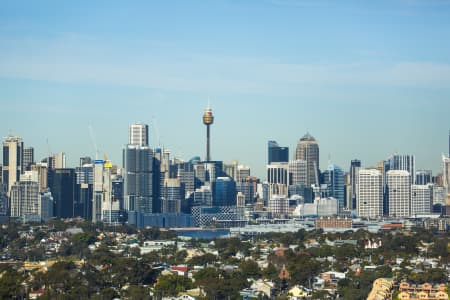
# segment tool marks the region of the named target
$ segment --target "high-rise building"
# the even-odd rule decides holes
[[[80,157],[80,162],[79,166],[81,167],[87,164],[92,164],[92,160],[91,157],[86,156],[84,157]]]
[[[387,185],[387,190],[389,210],[389,216],[398,217],[409,217],[411,213],[410,200],[411,195],[410,174],[407,170],[391,170],[386,173]]]
[[[251,173],[250,171],[250,167],[242,165],[238,165],[237,167],[236,174],[236,178],[233,178],[236,182],[240,182],[245,180],[249,177]]]
[[[286,196],[278,195],[273,195],[273,196],[269,201],[269,210],[272,214],[273,217],[283,217],[283,218],[287,217],[287,216],[289,212],[289,200]]]
[[[213,183],[213,206],[232,206],[236,205],[236,183],[229,177],[218,177]]]
[[[288,163],[284,162],[280,162],[278,163],[274,163],[267,165],[267,180],[269,187],[269,199],[273,198],[272,195],[282,195],[287,197],[288,193],[289,176],[288,171]]]
[[[162,213],[180,213],[181,211],[182,199],[184,199],[184,192],[180,180],[173,178],[168,178],[170,179],[165,179],[163,189],[161,195],[162,205]]]
[[[280,147],[276,141],[269,141],[268,144],[268,164],[270,164],[274,162],[288,162],[289,160],[289,148],[287,147]]]
[[[288,164],[289,185],[306,186],[307,184],[307,162],[304,160],[290,160]]]
[[[207,129],[206,151],[206,160],[207,162],[211,161],[210,148],[210,125],[212,125],[214,121],[214,117],[212,111],[212,110],[209,105],[208,106],[205,110],[203,116],[203,123],[206,125]]]
[[[23,143],[22,138],[18,137],[11,136],[7,136],[3,144],[3,154],[2,177],[3,183],[7,186],[8,196],[11,188],[15,182],[19,181],[20,175],[24,171],[23,164]]]
[[[236,183],[236,190],[241,193],[244,199],[245,204],[253,204],[255,196],[258,180],[256,177],[248,176],[245,180],[237,182]]]
[[[53,155],[47,158],[48,169],[61,169],[66,168],[66,157],[65,153],[61,152],[59,153],[53,154]]]
[[[92,205],[94,192],[93,193],[94,175],[94,168],[93,164],[85,164],[75,169],[76,177],[76,188],[78,196],[75,206],[75,214],[87,220],[92,220],[92,213],[93,209]]]
[[[415,184],[420,185],[425,185],[431,183],[432,183],[432,171],[430,170],[417,170],[415,174],[416,178],[415,179]]]
[[[422,185],[411,185],[411,214],[412,216],[424,214],[428,214],[432,212],[433,184],[426,184]]]
[[[55,217],[60,218],[71,218],[75,216],[75,204],[77,199],[76,180],[75,169],[65,168],[67,169],[57,169],[49,170],[48,175],[48,186],[52,194],[55,205],[54,213]]]
[[[153,153],[152,149],[147,146],[131,145],[127,145],[123,152],[124,168],[124,200],[125,210],[149,214],[153,213],[153,202],[160,199],[154,199],[154,170]],[[155,188],[159,188],[159,184]]]
[[[442,180],[443,185],[446,189],[447,193],[449,193],[450,195],[450,157],[448,157],[444,155],[442,155]]]
[[[356,209],[357,188],[358,178],[358,173],[361,167],[361,161],[357,159],[353,159],[355,160],[351,160],[350,171],[349,170],[350,182],[350,196],[351,200],[350,204],[352,204],[347,208],[352,209]]]
[[[313,136],[307,133],[300,139],[297,145],[295,160],[305,160],[307,163],[307,186],[310,186],[314,184],[319,184],[319,148],[318,143]]]
[[[141,123],[134,123],[136,124],[131,124],[129,128],[129,145],[133,145],[140,146],[144,147],[149,145],[149,128],[147,124]]]
[[[328,186],[328,196],[337,199],[339,206],[341,209],[345,207],[345,193],[344,178],[344,174],[343,169],[336,165],[332,164],[323,172],[323,183]]]
[[[404,170],[409,172],[410,176],[410,185],[414,184],[415,176],[415,156],[413,155],[406,155],[394,154],[389,157],[389,170]]]
[[[11,188],[11,217],[19,217],[25,220],[33,220],[40,221],[40,209],[41,209],[39,201],[39,186],[37,182],[31,181],[16,181]]]
[[[357,209],[359,217],[365,217],[374,218],[379,217],[383,215],[383,197],[382,178],[382,174],[378,170],[374,169],[360,169],[358,173],[358,181],[357,188],[358,186],[357,199]]]
[[[224,163],[223,166],[223,171],[225,175],[230,177],[234,179],[233,180],[237,181],[236,179],[237,177],[238,161],[235,160],[230,163]]]
[[[32,147],[27,147],[23,149],[23,164],[24,170],[28,170],[27,171],[31,170],[31,165],[35,163],[34,158],[34,148]]]

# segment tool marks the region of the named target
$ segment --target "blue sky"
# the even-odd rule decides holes
[[[212,157],[226,161],[236,160],[250,166],[256,175],[264,177],[267,140],[274,139],[294,153],[297,140],[308,130],[320,142],[321,168],[325,168],[329,159],[347,170],[351,159],[359,158],[367,168],[394,152],[415,154],[417,167],[440,171],[440,153],[447,152],[450,109],[450,0],[350,1],[293,0],[241,1],[56,1],[0,1],[0,103],[2,110],[0,129],[4,137],[10,131],[23,137],[26,144],[35,147],[38,159],[50,152],[66,152],[70,165],[75,166],[80,156],[95,155],[88,128],[93,127],[99,148],[115,163],[121,165],[121,149],[127,141],[128,124],[139,121],[152,124],[151,143],[156,146],[158,139],[177,156],[188,159],[196,155],[204,157],[205,128],[200,121],[209,97],[216,117],[212,130]]]

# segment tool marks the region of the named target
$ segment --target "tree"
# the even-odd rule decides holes
[[[162,297],[171,296],[176,296],[180,293],[193,288],[193,284],[190,279],[182,276],[174,275],[167,275],[165,276],[160,276],[155,287],[155,294]]]
[[[0,299],[14,299],[15,297],[20,298],[24,294],[24,290],[22,284],[24,280],[24,276],[13,270],[10,269],[0,273]]]
[[[243,275],[248,278],[256,278],[260,277],[261,273],[261,271],[258,264],[253,260],[248,260],[244,261],[239,264],[239,268]]]

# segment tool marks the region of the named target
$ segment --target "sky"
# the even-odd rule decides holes
[[[201,118],[209,100],[215,116],[211,131],[212,139],[211,150],[213,160],[235,161],[251,167],[252,173],[264,179],[268,140],[276,140],[282,146],[288,146],[293,159],[297,142],[307,131],[319,141],[321,170],[331,162],[347,170],[351,159],[360,158],[364,167],[369,167],[395,153],[416,155],[416,168],[441,172],[441,153],[447,153],[450,113],[450,0],[338,1],[307,0],[127,1],[40,1],[2,0],[0,6],[0,133],[22,136],[26,146],[33,146],[38,160],[51,153],[66,152],[69,166],[76,167],[81,156],[94,156],[96,147],[117,165],[122,165],[122,150],[128,139],[128,125],[137,121],[150,124],[150,145],[169,148],[173,156],[187,160],[194,156],[205,157],[206,130]]]

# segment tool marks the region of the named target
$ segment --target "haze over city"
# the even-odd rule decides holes
[[[37,160],[55,152],[65,152],[70,166],[77,166],[79,156],[96,154],[89,133],[92,126],[98,148],[116,164],[122,165],[122,150],[127,141],[128,124],[139,122],[150,123],[150,143],[153,147],[159,144],[171,150],[173,156],[188,160],[195,155],[204,158],[205,128],[200,119],[209,99],[216,118],[211,130],[211,158],[226,161],[236,160],[251,167],[253,174],[264,179],[268,140],[276,140],[281,146],[288,146],[292,158],[298,139],[308,131],[320,142],[320,166],[323,170],[330,160],[346,170],[352,158],[359,158],[366,168],[396,152],[416,155],[417,168],[432,169],[435,174],[441,171],[441,153],[448,152],[447,140],[450,87],[450,3],[446,1],[379,1],[375,3],[350,1],[343,5],[329,1],[179,1],[119,3],[99,2],[4,1],[0,10],[0,101],[3,113],[0,123],[4,137],[10,132],[23,137],[25,144],[35,148]]]

